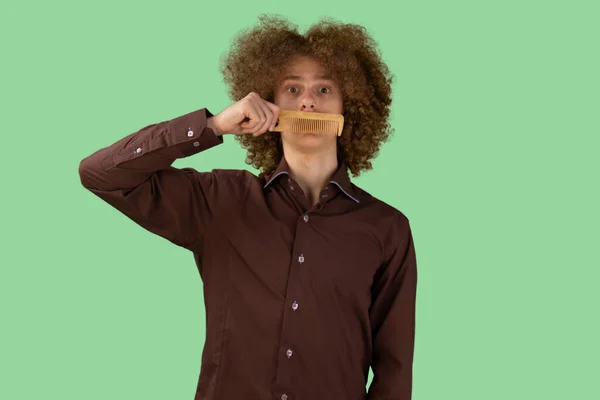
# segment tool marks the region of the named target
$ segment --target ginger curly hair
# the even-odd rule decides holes
[[[341,87],[345,122],[342,134],[338,138],[338,159],[344,162],[355,178],[363,171],[372,169],[371,161],[378,153],[381,143],[387,141],[394,131],[388,122],[391,100],[391,85],[394,78],[382,60],[376,44],[361,25],[337,22],[328,17],[323,17],[302,35],[298,33],[297,26],[279,16],[268,16],[261,13],[258,26],[241,30],[234,39],[232,47],[220,60],[220,70],[229,89],[229,97],[238,102],[250,92],[255,92],[268,101],[273,102],[276,83],[288,64],[298,56],[309,56],[316,59]],[[280,132],[267,132],[256,137],[249,135],[239,135],[235,137],[247,151],[246,163],[261,171],[261,175],[274,172],[283,155]]]

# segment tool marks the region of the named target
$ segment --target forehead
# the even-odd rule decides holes
[[[298,57],[291,60],[286,67],[286,71],[292,72],[297,71],[303,71],[324,72],[323,66],[316,59],[306,56]]]
[[[307,57],[301,57],[292,61],[287,65],[282,74],[281,81],[288,80],[328,80],[333,81],[333,78],[319,62],[314,59]]]

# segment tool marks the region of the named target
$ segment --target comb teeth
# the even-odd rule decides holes
[[[337,134],[338,127],[338,123],[336,121],[320,120],[313,120],[297,118],[291,118],[286,121],[286,125],[285,129],[291,132],[296,133],[300,133],[329,134]]]
[[[274,131],[282,132],[285,131],[295,133],[306,133],[324,135],[341,135],[344,123],[344,115],[338,114],[311,112],[302,112],[290,110],[280,110],[278,123],[275,127]]]

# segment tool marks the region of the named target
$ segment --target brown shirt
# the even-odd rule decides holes
[[[375,198],[351,183],[343,163],[324,189],[317,205],[312,206],[296,182],[290,177],[285,158],[271,176],[258,177],[248,171],[220,169],[203,173],[191,168],[175,169],[171,164],[177,159],[200,153],[224,141],[205,125],[210,112],[204,108],[170,120],[149,125],[82,160],[79,172],[83,186],[147,230],[191,251],[203,281],[207,329],[195,399],[212,400],[332,400],[411,400],[417,273],[415,251],[409,221],[403,213]],[[368,368],[373,367],[374,379],[367,393]]]

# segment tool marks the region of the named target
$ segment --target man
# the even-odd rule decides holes
[[[262,80],[265,89],[250,92],[216,115],[204,108],[167,121],[151,124],[82,160],[79,171],[83,186],[143,227],[192,252],[204,284],[207,329],[196,399],[259,399],[304,400],[337,399],[411,399],[417,274],[415,250],[407,216],[352,184],[347,173],[368,168],[379,142],[386,138],[388,80],[384,71],[360,26],[321,23],[304,35],[273,23],[241,37],[245,44],[232,53],[224,67],[236,94],[249,84],[246,75]],[[233,135],[249,149],[249,159],[263,171],[258,177],[245,170],[216,170],[200,172],[191,168],[177,169],[171,166],[175,159],[196,155],[222,143],[226,135]],[[344,114],[346,122],[342,136],[271,132],[281,109]],[[261,78],[249,72],[269,63],[267,56],[248,62],[267,43],[280,49],[281,71]],[[363,65],[366,74],[349,78],[342,66]],[[369,367],[374,371],[373,384],[366,390]],[[348,52],[330,51],[338,46],[344,47]],[[259,89],[262,82],[254,81],[250,84]]]

